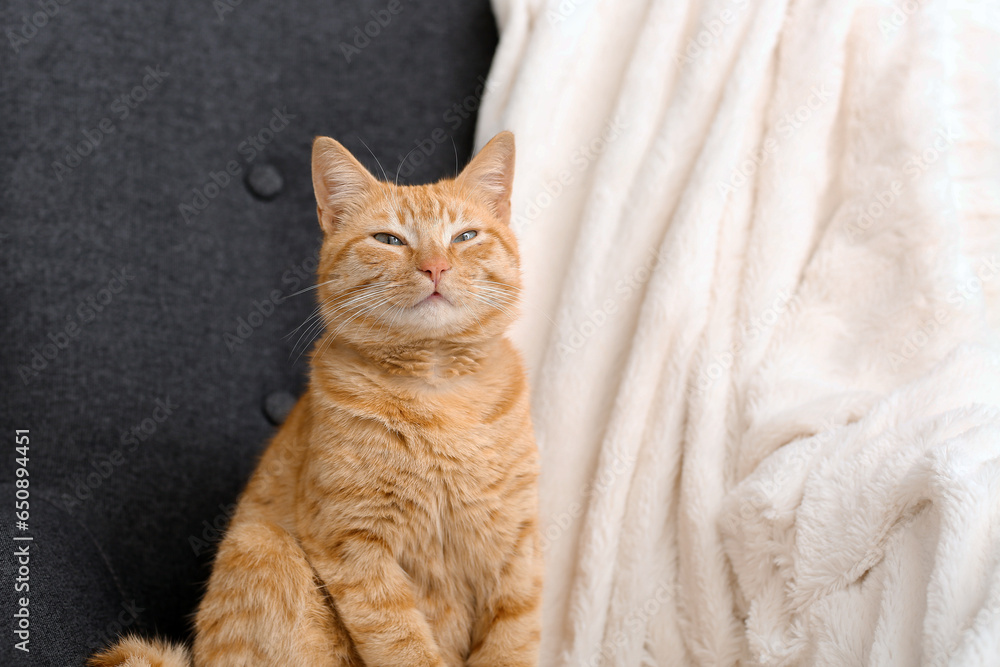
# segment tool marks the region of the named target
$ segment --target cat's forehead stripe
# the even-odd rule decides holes
[[[400,223],[406,226],[412,226],[420,222],[432,221],[447,224],[457,219],[460,215],[439,198],[408,192],[405,197],[400,197],[395,206]]]

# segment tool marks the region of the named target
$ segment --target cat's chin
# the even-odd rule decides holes
[[[457,313],[453,303],[446,297],[437,292],[422,299],[413,305],[409,309],[415,321],[425,325],[440,326],[452,324]]]
[[[436,292],[422,299],[408,308],[408,315],[404,326],[409,332],[422,337],[446,337],[463,332],[469,324],[462,309],[458,307],[447,297]],[[401,317],[400,324],[404,323]]]

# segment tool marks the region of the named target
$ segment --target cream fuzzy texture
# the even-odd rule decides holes
[[[493,0],[502,35],[479,121],[480,144],[503,128],[516,132],[518,150],[513,209],[525,270],[525,308],[514,337],[526,354],[534,383],[533,409],[542,457],[541,503],[547,551],[542,665],[999,665],[1000,656],[1000,277],[1000,3],[939,0]]]

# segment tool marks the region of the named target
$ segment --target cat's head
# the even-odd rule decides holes
[[[327,336],[362,344],[405,343],[433,340],[472,341],[500,335],[514,319],[520,288],[519,258],[514,234],[510,227],[510,198],[514,166],[514,136],[504,131],[492,139],[457,177],[422,186],[399,186],[374,178],[338,141],[318,136],[313,145],[312,170],[320,224],[324,233],[318,273],[318,294]]]

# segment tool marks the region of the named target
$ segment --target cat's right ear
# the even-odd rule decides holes
[[[354,157],[347,149],[334,139],[320,136],[314,140],[312,155],[312,175],[319,222],[325,233],[331,233],[347,213],[363,199],[365,194],[373,187],[377,187],[377,180]]]

